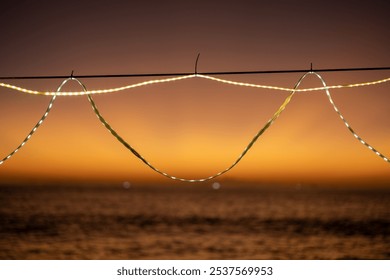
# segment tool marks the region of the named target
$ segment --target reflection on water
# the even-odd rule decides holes
[[[263,188],[252,186],[221,186],[163,187],[149,187],[126,184],[126,186],[48,186],[38,187],[0,186],[0,259],[390,259],[390,190],[349,190],[313,188],[309,189]]]

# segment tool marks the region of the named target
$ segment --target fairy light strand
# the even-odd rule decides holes
[[[389,158],[384,155],[381,153],[371,145],[361,138],[350,125],[340,111],[336,105],[332,98],[329,90],[326,85],[326,83],[322,77],[322,76],[317,73],[313,72],[313,74],[317,76],[319,78],[323,85],[325,89],[326,94],[330,103],[347,128],[358,141],[385,161],[389,163],[390,163]]]
[[[304,92],[319,91],[329,89],[336,89],[369,86],[388,82],[390,81],[390,77],[384,79],[367,82],[357,83],[352,84],[338,85],[319,87],[298,89],[265,85],[242,82],[238,82],[219,78],[211,76],[199,74],[192,74],[188,75],[170,78],[150,80],[142,82],[114,88],[104,89],[100,89],[87,91],[75,92],[61,92],[39,91],[24,88],[9,84],[4,83],[0,83],[0,87],[6,88],[25,93],[36,95],[46,95],[51,96],[55,95],[60,96],[73,96],[99,94],[111,93],[154,84],[172,82],[186,79],[199,78],[206,79],[222,83],[227,84],[238,86],[257,88],[291,92],[291,91],[295,90],[295,92]]]
[[[152,80],[116,88],[95,90],[88,91],[83,83],[75,77],[71,77],[64,80],[58,88],[56,92],[41,92],[23,88],[8,84],[0,83],[0,86],[29,94],[52,95],[52,98],[44,114],[19,146],[7,156],[0,161],[0,165],[13,156],[22,147],[30,140],[32,136],[45,120],[49,113],[57,96],[61,95],[65,96],[86,95],[98,119],[109,132],[133,154],[154,171],[170,179],[186,182],[202,182],[210,180],[222,175],[230,170],[237,165],[264,132],[269,128],[285,109],[296,92],[304,92],[325,90],[329,101],[347,128],[358,141],[385,161],[390,163],[390,159],[377,150],[358,135],[346,120],[335,104],[328,89],[349,88],[373,85],[388,82],[390,78],[368,82],[342,85],[327,86],[322,76],[312,71],[303,75],[292,89],[287,88],[238,82],[227,80],[200,74],[195,74],[164,79]],[[284,91],[290,91],[290,93],[286,98],[282,104],[264,126],[260,129],[238,157],[229,167],[211,176],[199,179],[189,179],[173,176],[160,170],[150,163],[116,132],[101,114],[96,105],[92,97],[93,94],[110,93],[143,86],[160,83],[164,83],[193,78],[195,77],[206,79],[232,85]],[[310,74],[314,74],[321,80],[323,87],[306,88],[302,89],[298,88],[304,78]],[[61,92],[62,87],[70,80],[75,80],[82,88],[83,92]]]
[[[38,95],[42,95],[73,96],[77,96],[91,94],[101,94],[108,93],[117,92],[133,88],[145,86],[154,84],[171,82],[181,80],[187,79],[195,77],[195,73],[194,75],[190,75],[170,78],[162,79],[150,80],[138,83],[115,88],[105,89],[101,89],[88,91],[74,92],[56,92],[42,91],[38,91],[27,89],[12,85],[4,83],[0,83],[0,86],[3,87],[30,94]],[[71,77],[75,80],[77,78]]]
[[[197,73],[197,77],[203,78],[215,81],[222,83],[239,86],[267,89],[273,90],[286,91],[290,91],[294,90],[289,88],[273,86],[256,84],[240,82],[237,82],[229,80],[198,74]],[[329,89],[351,88],[356,87],[368,86],[388,82],[390,81],[390,78],[386,78],[384,79],[368,82],[359,83],[342,85],[327,86],[310,88],[296,89],[295,90],[297,92],[302,92],[319,91]]]
[[[256,134],[236,160],[227,168],[215,174],[208,177],[197,179],[189,179],[173,176],[158,169],[147,160],[138,152],[116,132],[101,114],[96,105],[91,95],[87,95],[89,101],[97,117],[107,130],[122,144],[132,153],[144,163],[156,172],[170,179],[185,182],[189,182],[191,183],[208,181],[220,176],[229,171],[238,164],[263,133],[267,130],[286,108],[293,96],[298,90],[298,88],[302,81],[307,75],[312,74],[316,75],[321,81],[323,85],[323,90],[325,90],[331,104],[346,126],[354,136],[358,140],[376,154],[387,162],[389,162],[389,159],[362,139],[352,128],[338,109],[332,99],[328,88],[323,78],[317,73],[310,71],[303,75],[298,81],[290,93],[272,117]]]
[[[42,124],[50,112],[56,98],[55,94],[51,99],[47,108],[45,112],[40,119],[29,133],[24,139],[19,146],[10,153],[0,161],[0,165],[2,165],[5,161],[9,159],[16,153],[30,140],[32,136]]]
[[[100,121],[104,126],[116,139],[145,164],[153,170],[158,173],[170,179],[184,182],[188,182],[192,183],[197,182],[203,182],[211,180],[222,175],[230,170],[237,165],[250,149],[258,139],[273,123],[280,115],[285,109],[287,105],[288,105],[301,82],[309,73],[304,74],[296,84],[291,92],[287,97],[282,104],[274,114],[271,119],[269,119],[265,125],[258,131],[254,137],[235,161],[230,166],[223,170],[215,174],[208,177],[197,179],[189,179],[173,176],[167,173],[162,171],[157,168],[147,160],[138,152],[116,132],[101,114],[96,105],[92,97],[89,93],[87,96],[90,103],[96,115]],[[83,89],[87,90],[84,85],[83,84]]]
[[[30,140],[32,136],[44,122],[51,110],[56,99],[57,95],[53,95],[45,111],[45,112],[36,124],[29,133],[20,144],[20,145],[0,161],[0,165],[2,165],[5,161],[9,159],[16,153]],[[68,82],[70,78],[65,80],[64,80],[57,89],[57,94],[61,90],[64,85]]]

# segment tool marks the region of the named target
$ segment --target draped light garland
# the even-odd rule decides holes
[[[196,73],[194,74],[162,79],[151,80],[115,88],[92,90],[87,90],[86,86],[78,79],[72,76],[64,80],[60,85],[55,92],[31,90],[5,83],[0,83],[0,87],[6,88],[25,93],[37,95],[47,95],[52,97],[44,114],[30,132],[24,139],[19,146],[0,161],[0,165],[10,158],[23,147],[42,124],[47,117],[53,106],[55,100],[57,96],[69,96],[86,95],[91,105],[94,112],[99,120],[110,133],[135,156],[154,171],[170,179],[186,182],[202,182],[210,180],[222,175],[236,166],[247,153],[258,139],[274,122],[286,108],[296,92],[325,91],[330,103],[347,128],[358,141],[385,161],[390,163],[389,158],[370,145],[357,134],[341,113],[332,98],[329,89],[336,89],[369,86],[389,82],[390,78],[367,82],[341,85],[327,86],[322,76],[315,72],[309,71],[300,78],[293,88],[289,88],[233,81]],[[111,93],[148,85],[171,82],[193,78],[200,78],[231,85],[290,92],[281,105],[267,122],[263,125],[238,157],[230,166],[215,174],[204,178],[196,179],[189,179],[176,177],[160,170],[147,160],[131,145],[118,134],[101,114],[91,96],[95,94]],[[315,75],[322,83],[323,87],[304,88],[302,89],[298,88],[301,83],[308,75]],[[82,87],[83,91],[63,92],[61,90],[64,85],[71,80],[75,81]]]
[[[281,87],[266,85],[247,83],[243,82],[239,82],[218,78],[212,76],[200,74],[191,74],[177,77],[151,80],[138,83],[115,88],[103,89],[86,91],[72,92],[62,92],[38,91],[24,88],[5,83],[0,83],[0,87],[8,88],[14,90],[21,92],[35,95],[58,96],[75,96],[86,95],[101,94],[117,92],[143,86],[162,83],[172,82],[186,79],[199,78],[206,79],[222,83],[238,86],[266,89],[291,92],[291,91],[295,90],[295,92],[302,92],[319,91],[329,89],[333,89],[350,88],[374,85],[388,82],[390,81],[390,77],[384,79],[367,82],[351,84],[327,86],[319,87],[298,89]],[[313,73],[311,70],[309,73]]]

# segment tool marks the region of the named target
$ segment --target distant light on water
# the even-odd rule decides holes
[[[123,188],[128,189],[131,187],[131,183],[127,181],[124,181],[122,184]]]
[[[212,188],[215,190],[216,190],[220,189],[221,185],[219,182],[215,182],[212,184]]]

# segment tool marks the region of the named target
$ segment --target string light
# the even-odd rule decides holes
[[[299,90],[298,88],[302,81],[307,75],[312,74],[316,75],[321,81],[323,85],[322,89],[325,90],[329,100],[335,110],[343,121],[346,126],[354,136],[358,140],[376,154],[387,162],[389,162],[389,159],[366,142],[354,131],[338,109],[331,97],[329,90],[323,78],[317,73],[310,71],[303,75],[298,81],[290,93],[279,108],[269,120],[256,134],[236,160],[227,168],[215,174],[208,177],[197,179],[189,179],[173,176],[165,172],[161,171],[149,162],[116,132],[100,113],[91,95],[87,95],[89,101],[96,115],[100,121],[118,141],[122,144],[132,153],[144,163],[156,172],[170,179],[175,180],[192,183],[195,182],[202,182],[210,180],[220,176],[229,171],[238,164],[262,134],[266,131],[285,109],[291,100],[294,94]]]
[[[256,134],[236,160],[227,168],[211,176],[199,179],[189,179],[173,176],[158,169],[147,160],[139,153],[116,132],[100,113],[91,95],[88,93],[88,99],[96,115],[100,121],[117,140],[139,159],[153,170],[158,173],[170,179],[175,180],[192,183],[197,182],[202,182],[210,180],[222,175],[230,170],[237,165],[262,134],[267,130],[286,108],[295,93],[300,90],[298,88],[302,81],[307,75],[312,74],[316,75],[321,81],[323,85],[322,90],[325,90],[329,100],[335,110],[354,137],[376,154],[387,162],[390,160],[366,142],[356,133],[345,119],[336,106],[331,97],[329,90],[323,78],[317,73],[310,71],[303,75],[298,81],[290,93],[279,108],[269,120]]]
[[[24,139],[19,146],[10,153],[0,161],[0,165],[4,163],[4,162],[12,157],[15,153],[19,151],[21,147],[22,147],[30,140],[32,136],[42,124],[44,122],[48,115],[51,110],[55,100],[56,100],[57,95],[53,95],[49,103],[45,112],[37,123],[29,133]],[[73,78],[69,78],[65,80],[64,80],[57,89],[56,93],[58,93],[67,82]]]
[[[133,154],[153,170],[158,173],[173,180],[188,182],[202,182],[210,180],[222,175],[230,170],[237,165],[259,138],[273,123],[285,109],[296,92],[303,92],[325,90],[329,101],[347,128],[359,142],[385,161],[390,163],[390,159],[381,153],[365,141],[355,132],[336,106],[331,96],[329,89],[347,88],[374,85],[390,81],[390,78],[369,82],[343,85],[327,86],[323,78],[317,73],[310,71],[303,75],[292,89],[287,88],[238,82],[231,81],[209,76],[198,74],[188,75],[166,79],[152,80],[116,88],[88,91],[83,83],[73,76],[64,80],[58,88],[56,92],[42,92],[26,89],[12,85],[0,83],[0,86],[19,91],[31,94],[40,94],[53,96],[44,114],[27,136],[18,147],[7,156],[0,161],[0,165],[11,157],[30,140],[32,136],[47,117],[52,107],[57,95],[69,96],[72,95],[86,95],[96,115],[105,128],[122,144]],[[274,114],[257,133],[234,162],[227,168],[211,176],[199,179],[187,179],[174,176],[160,170],[150,163],[116,132],[100,113],[92,97],[93,94],[97,94],[121,91],[127,89],[153,84],[171,82],[186,79],[193,78],[198,77],[232,85],[277,90],[286,91],[290,91],[290,93]],[[299,89],[298,88],[304,78],[310,74],[314,74],[321,80],[323,87]],[[70,80],[75,80],[82,88],[83,92],[61,92],[62,87]]]
[[[320,87],[297,89],[273,86],[240,82],[233,81],[214,77],[200,74],[192,74],[177,77],[162,79],[151,80],[138,83],[115,88],[93,90],[89,91],[73,92],[59,92],[41,91],[37,91],[16,86],[4,83],[0,83],[1,87],[7,88],[21,92],[37,95],[46,95],[51,96],[55,95],[60,96],[71,96],[99,94],[110,93],[117,92],[133,88],[145,86],[154,84],[172,82],[187,79],[191,79],[196,77],[210,80],[222,83],[238,86],[267,89],[290,92],[294,90],[297,92],[302,92],[319,91],[329,89],[334,89],[349,88],[367,86],[383,83],[389,82],[390,78],[387,78],[375,81],[358,83],[342,85],[337,85]]]
[[[389,159],[384,155],[377,150],[372,146],[365,141],[357,134],[344,117],[341,113],[338,108],[335,104],[331,96],[329,89],[327,87],[325,82],[321,75],[317,74],[319,73],[312,72],[312,74],[316,75],[321,81],[325,89],[325,91],[329,101],[333,107],[336,112],[344,123],[347,128],[358,141],[385,161],[389,163]]]
[[[197,73],[197,77],[203,78],[223,83],[232,85],[248,87],[267,89],[283,91],[290,91],[294,90],[289,88],[272,86],[266,85],[253,84],[251,83],[237,82],[229,80],[217,78],[215,77],[198,74]],[[369,82],[357,83],[353,84],[339,85],[319,87],[310,88],[296,89],[295,90],[297,92],[303,92],[318,91],[330,89],[350,88],[357,87],[368,86],[382,83],[389,82],[390,78],[387,78],[383,79]]]
[[[47,108],[44,114],[43,115],[27,136],[24,139],[19,146],[10,153],[0,161],[0,165],[4,163],[4,162],[12,157],[15,153],[19,151],[21,147],[22,147],[30,140],[32,136],[36,131],[39,127],[44,121],[48,115],[51,109],[56,98],[55,94],[51,99]]]
[[[287,105],[288,105],[301,82],[309,73],[306,73],[301,77],[287,97],[282,104],[278,109],[262,128],[258,131],[254,137],[235,161],[230,166],[223,170],[215,174],[208,177],[197,179],[189,179],[173,176],[165,172],[161,171],[153,165],[147,160],[139,153],[127,142],[116,132],[100,113],[92,97],[89,93],[87,96],[90,103],[96,115],[100,121],[112,135],[132,153],[144,163],[156,172],[170,179],[185,182],[202,182],[206,181],[211,180],[222,175],[230,170],[237,165],[262,134],[266,131],[285,109]],[[83,87],[86,92],[85,85]]]
[[[100,94],[116,92],[125,90],[133,88],[140,87],[153,84],[164,83],[187,79],[195,77],[195,73],[194,75],[189,75],[177,77],[162,79],[151,80],[125,86],[116,88],[106,89],[93,90],[89,91],[73,92],[48,92],[36,91],[15,86],[10,84],[0,83],[0,86],[22,92],[30,94],[40,95],[44,95],[71,96],[77,96],[91,94]],[[71,78],[75,79],[74,77]]]

